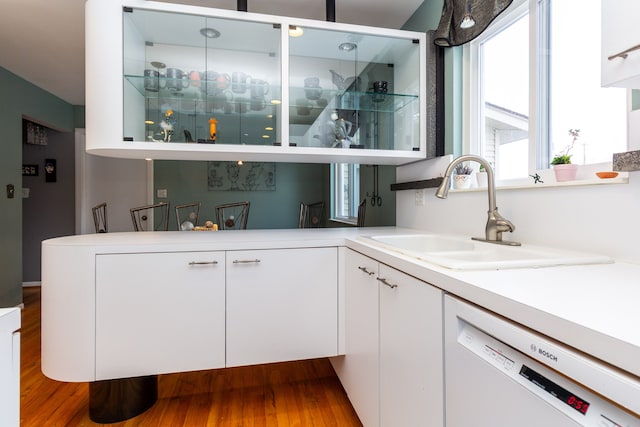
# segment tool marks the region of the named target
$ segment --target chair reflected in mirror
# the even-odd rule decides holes
[[[132,208],[130,210],[134,231],[168,231],[169,215],[169,203],[165,202]]]
[[[363,199],[361,203],[360,203],[358,207],[357,226],[360,227],[364,227],[365,221],[366,203],[366,199]]]
[[[200,201],[195,203],[192,203],[175,206],[176,222],[178,231],[191,231],[194,227],[198,226],[199,216],[199,212],[201,205]]]
[[[324,222],[324,202],[319,202],[309,204],[300,203],[299,221],[298,228],[318,228],[323,226]]]
[[[107,213],[106,209],[107,205],[105,201],[102,203],[97,205],[92,208],[93,219],[96,233],[108,233],[107,218]]]
[[[215,207],[216,222],[217,222],[219,230],[238,230],[247,228],[248,215],[249,215],[250,202],[239,202],[219,205]]]

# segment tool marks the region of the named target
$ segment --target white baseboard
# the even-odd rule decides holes
[[[41,286],[41,281],[33,281],[29,282],[23,282],[22,285],[24,287],[30,287],[37,286]]]

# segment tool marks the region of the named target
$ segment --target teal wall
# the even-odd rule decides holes
[[[640,90],[636,89],[635,89],[631,91],[632,93],[632,104],[631,109],[635,111],[640,109]]]
[[[436,29],[439,22],[444,2],[441,0],[425,0],[422,4],[402,27],[403,30],[416,31],[424,32],[429,30]]]
[[[325,219],[329,216],[331,199],[330,176],[330,164],[310,164],[276,163],[276,191],[207,191],[207,161],[165,161],[155,160],[154,165],[154,196],[157,196],[157,189],[167,189],[167,199],[154,198],[154,202],[169,201],[171,208],[169,230],[177,230],[174,207],[181,204],[201,202],[200,225],[207,220],[215,221],[214,206],[221,204],[242,201],[251,201],[250,213],[247,226],[251,229],[277,229],[296,228],[298,224],[299,204],[325,201]],[[382,206],[370,206],[370,196],[374,190],[373,169],[369,166],[362,165],[360,175],[360,200],[367,198],[366,226],[395,225],[395,193],[390,191],[390,184],[395,182],[395,166],[379,166],[378,187],[382,200]],[[325,226],[344,226],[344,224],[325,221]]]
[[[35,86],[5,69],[0,67],[0,237],[0,307],[14,306],[22,302],[22,201],[21,197],[22,133],[22,117],[27,116],[51,127],[66,131],[73,132],[75,125],[74,106]],[[6,184],[14,184],[16,196],[12,199],[7,198]]]
[[[156,199],[156,202],[169,200],[171,207],[169,230],[177,229],[174,206],[194,202],[201,202],[200,223],[209,220],[215,221],[214,206],[221,204],[243,201],[251,201],[250,212],[247,227],[251,229],[277,229],[298,227],[299,202],[311,203],[323,200],[328,204],[327,194],[329,183],[325,178],[328,165],[318,164],[306,164],[276,163],[276,191],[207,191],[207,161],[161,161],[155,160],[154,165],[154,189],[167,189],[167,199]]]

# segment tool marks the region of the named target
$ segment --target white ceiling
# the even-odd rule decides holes
[[[3,21],[0,27],[0,66],[74,105],[84,105],[84,0],[0,0],[3,13]],[[392,28],[400,28],[424,0],[336,0],[336,21],[346,23]],[[325,0],[247,0],[249,12],[322,20],[326,19]],[[236,10],[236,0],[171,0],[176,3]]]

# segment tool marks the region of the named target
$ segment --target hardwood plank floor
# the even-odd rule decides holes
[[[159,376],[158,400],[152,408],[137,417],[111,426],[211,426],[256,427],[279,426],[337,426],[341,427],[362,426],[328,360],[314,360],[164,375]],[[89,419],[88,383],[66,383],[50,380],[40,372],[40,287],[27,287],[23,291],[25,308],[22,313],[21,344],[21,427],[61,426],[97,426]]]

